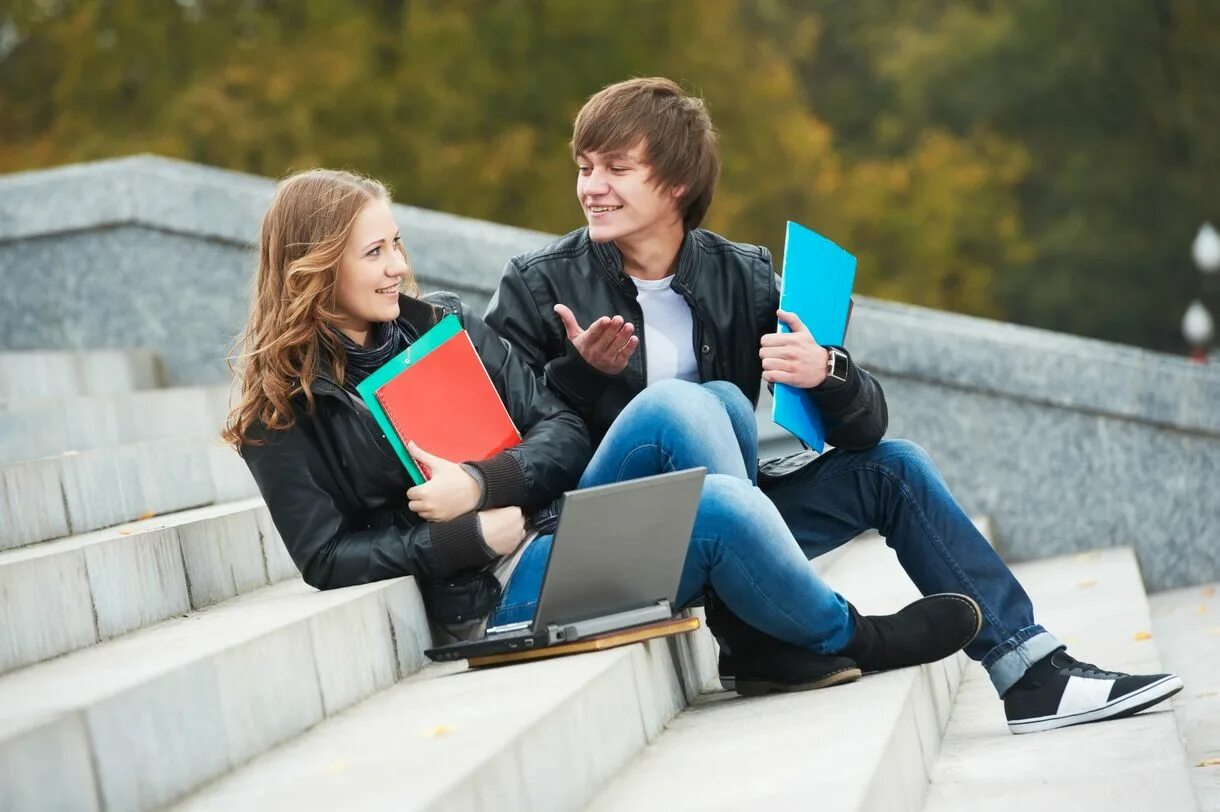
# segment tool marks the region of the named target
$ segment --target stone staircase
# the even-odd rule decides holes
[[[429,631],[413,578],[318,593],[301,582],[240,459],[214,437],[228,396],[224,386],[156,390],[155,358],[107,354],[0,353],[0,370],[44,371],[36,390],[0,389],[0,810],[270,809],[851,809],[1027,808],[1043,800],[1069,808],[1194,809],[1191,775],[1205,808],[1217,808],[1197,763],[1220,748],[1216,723],[1162,709],[1120,722],[1011,737],[984,672],[962,656],[807,694],[745,699],[718,690],[714,643],[706,632],[586,655],[483,671],[426,663]],[[1019,566],[1044,622],[1069,642],[1078,656],[1114,668],[1157,669],[1160,656],[1136,562],[1128,549],[1114,549]],[[893,611],[916,594],[882,540],[871,536],[812,564],[866,612]],[[1207,714],[1216,707],[1182,667],[1193,712]],[[1200,646],[1196,631],[1179,633],[1184,653]],[[769,421],[759,421],[765,442],[780,441]],[[84,377],[105,364],[126,372]]]

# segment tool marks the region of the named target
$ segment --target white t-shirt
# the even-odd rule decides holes
[[[637,298],[643,312],[646,344],[647,385],[672,378],[695,382],[700,380],[693,344],[693,318],[686,301],[672,289],[673,275],[659,280],[643,280],[632,278],[638,293]]]

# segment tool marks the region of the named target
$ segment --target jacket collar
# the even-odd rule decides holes
[[[621,286],[629,287],[634,294],[635,286],[623,269],[623,261],[621,251],[613,242],[596,242],[591,240],[586,226],[582,239],[590,244],[592,254],[611,280]],[[687,230],[679,250],[674,280],[675,286],[689,290],[696,276],[697,258],[701,248],[701,238],[697,230]]]

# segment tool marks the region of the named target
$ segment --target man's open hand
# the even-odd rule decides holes
[[[599,318],[586,329],[581,328],[571,310],[563,304],[555,304],[554,309],[563,323],[568,338],[586,362],[604,374],[615,375],[622,371],[639,343],[639,337],[634,335],[634,326],[618,315]]]
[[[763,378],[770,383],[781,383],[800,388],[810,389],[819,385],[826,379],[829,352],[815,341],[813,336],[794,313],[778,310],[776,315],[791,329],[789,333],[773,333],[762,336],[759,355],[762,360]]]
[[[408,508],[427,521],[439,522],[451,520],[474,509],[481,498],[480,484],[457,463],[429,454],[412,441],[407,446],[407,451],[429,478],[424,484],[415,486],[407,490]]]

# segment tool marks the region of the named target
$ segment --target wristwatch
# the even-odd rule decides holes
[[[827,371],[827,379],[843,383],[847,382],[848,376],[849,359],[846,353],[833,347],[827,347],[828,352]]]

